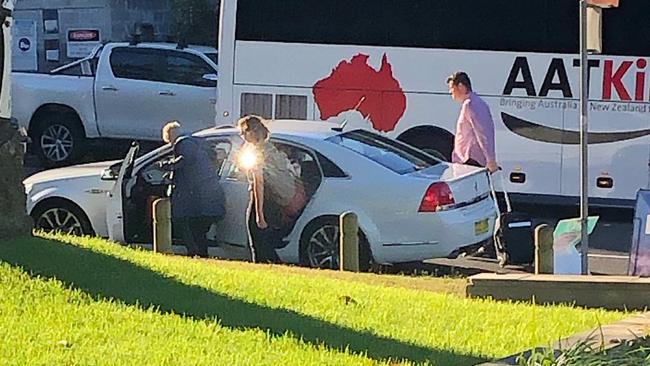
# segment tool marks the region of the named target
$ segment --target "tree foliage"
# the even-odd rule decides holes
[[[217,43],[218,11],[219,0],[171,0],[172,11],[174,15],[174,31],[178,41],[190,44],[198,44],[216,47]]]

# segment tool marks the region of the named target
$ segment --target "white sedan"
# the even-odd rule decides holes
[[[271,122],[271,141],[298,161],[309,201],[292,229],[277,252],[281,260],[313,267],[334,268],[338,266],[339,215],[347,211],[355,212],[359,219],[362,266],[372,261],[379,264],[407,262],[447,256],[459,248],[485,241],[491,237],[496,213],[485,169],[442,162],[410,146],[364,130],[343,131],[337,124],[318,121],[278,121]],[[156,163],[171,156],[171,147],[167,145],[138,157],[135,144],[122,162],[95,163],[45,171],[31,176],[24,181],[27,197],[27,210],[39,229],[103,236],[122,243],[152,243],[151,204],[156,198],[164,196],[169,183],[163,171]],[[214,154],[215,166],[226,194],[226,217],[214,224],[206,236],[210,243],[209,254],[219,257],[245,259],[250,257],[247,237],[245,213],[248,202],[248,184],[244,175],[237,168],[236,155],[243,142],[236,129],[228,127],[204,130],[194,135],[206,138]]]

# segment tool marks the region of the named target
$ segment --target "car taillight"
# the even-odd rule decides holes
[[[439,182],[431,184],[425,193],[420,206],[419,212],[435,212],[439,211],[444,208],[444,206],[450,205],[455,203],[453,195],[449,187],[446,183],[442,182]]]

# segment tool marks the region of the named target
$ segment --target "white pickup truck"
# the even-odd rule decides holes
[[[54,70],[49,74],[15,72],[12,76],[12,112],[21,127],[25,127],[32,141],[31,149],[48,165],[64,165],[74,162],[84,154],[90,144],[90,139],[117,138],[152,140],[161,140],[161,128],[167,121],[178,120],[188,132],[197,130],[214,125],[217,76],[217,50],[209,47],[197,46],[180,47],[170,43],[109,43],[96,49],[87,57]]]

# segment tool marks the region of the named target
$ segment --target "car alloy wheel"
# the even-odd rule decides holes
[[[74,141],[72,132],[68,128],[67,126],[60,124],[53,124],[44,130],[41,135],[40,142],[43,155],[49,160],[55,162],[60,162],[68,159],[74,147]]]
[[[339,269],[339,228],[337,225],[325,224],[313,232],[308,239],[306,250],[309,263],[310,266],[314,268],[331,269]]]
[[[36,218],[36,222],[35,225],[36,229],[42,230],[48,232],[59,232],[81,236],[84,232],[81,221],[74,213],[65,208],[58,207],[60,208],[51,208],[46,210]]]

